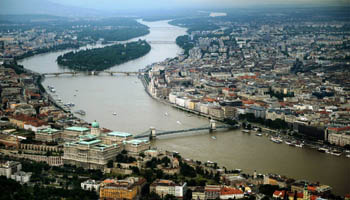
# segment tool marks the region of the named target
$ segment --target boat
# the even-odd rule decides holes
[[[270,140],[275,143],[279,144],[283,142],[284,141],[280,138],[278,137],[271,137]]]
[[[82,110],[78,110],[74,112],[77,114],[82,115],[86,115],[86,112]]]
[[[218,139],[214,136],[210,137],[213,139]]]
[[[262,133],[257,133],[254,135],[261,137],[262,135]]]
[[[337,156],[341,156],[342,152],[340,151],[334,150],[329,152],[331,153],[329,154]]]
[[[287,141],[286,139],[285,144],[290,145],[292,144],[292,142],[288,140]]]
[[[302,143],[297,143],[293,146],[300,148],[301,148],[305,145]]]
[[[111,113],[115,116],[118,114],[115,112]]]
[[[242,133],[250,133],[250,131],[248,130],[242,130]]]
[[[176,122],[180,125],[183,124],[179,121]]]
[[[67,103],[66,105],[70,107],[74,107],[76,105],[73,103]]]
[[[349,154],[345,156],[348,158],[350,158],[350,154]]]
[[[168,116],[168,113],[166,112],[163,114],[166,116]]]
[[[324,153],[329,152],[329,150],[327,148],[321,147],[317,149],[319,150],[317,151]]]

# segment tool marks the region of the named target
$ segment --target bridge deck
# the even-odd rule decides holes
[[[208,130],[212,129],[209,127],[200,127],[198,128],[194,128],[178,130],[165,131],[161,132],[157,132],[156,135],[156,136],[160,136],[173,134],[180,133],[190,132],[195,131]],[[149,137],[149,133],[145,134],[143,134],[134,136],[134,138],[142,138]],[[220,125],[222,126],[217,126],[216,129],[231,128],[233,127],[229,125]]]

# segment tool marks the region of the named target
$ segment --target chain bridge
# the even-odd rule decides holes
[[[100,74],[108,74],[112,76],[116,74],[120,74],[129,76],[130,75],[138,75],[143,73],[141,72],[136,72],[118,71],[111,71],[106,70],[102,71],[75,71],[61,72],[43,73],[41,74],[46,77],[47,76],[57,76],[55,77],[62,75],[70,75],[74,76],[79,75],[94,75],[96,76]]]
[[[135,139],[145,138],[149,138],[151,140],[156,139],[157,136],[174,135],[174,134],[199,131],[205,130],[209,130],[210,133],[219,129],[227,129],[234,128],[234,126],[224,124],[220,125],[216,125],[216,121],[212,120],[210,120],[210,124],[208,125],[203,126],[199,127],[186,129],[176,130],[171,130],[167,131],[159,130],[154,127],[150,127],[150,129],[144,132],[134,136]]]

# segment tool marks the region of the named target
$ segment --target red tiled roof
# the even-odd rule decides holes
[[[348,127],[339,127],[341,128],[334,127],[330,127],[327,129],[332,130],[337,131],[337,132],[346,130],[350,130],[350,126],[346,126]]]
[[[244,193],[240,190],[235,188],[223,187],[220,192],[221,192],[221,195],[236,194],[242,194]]]

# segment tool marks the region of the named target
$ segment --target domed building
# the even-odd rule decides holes
[[[91,130],[91,134],[99,137],[100,135],[101,137],[101,132],[99,124],[96,120],[93,122],[92,121]]]

